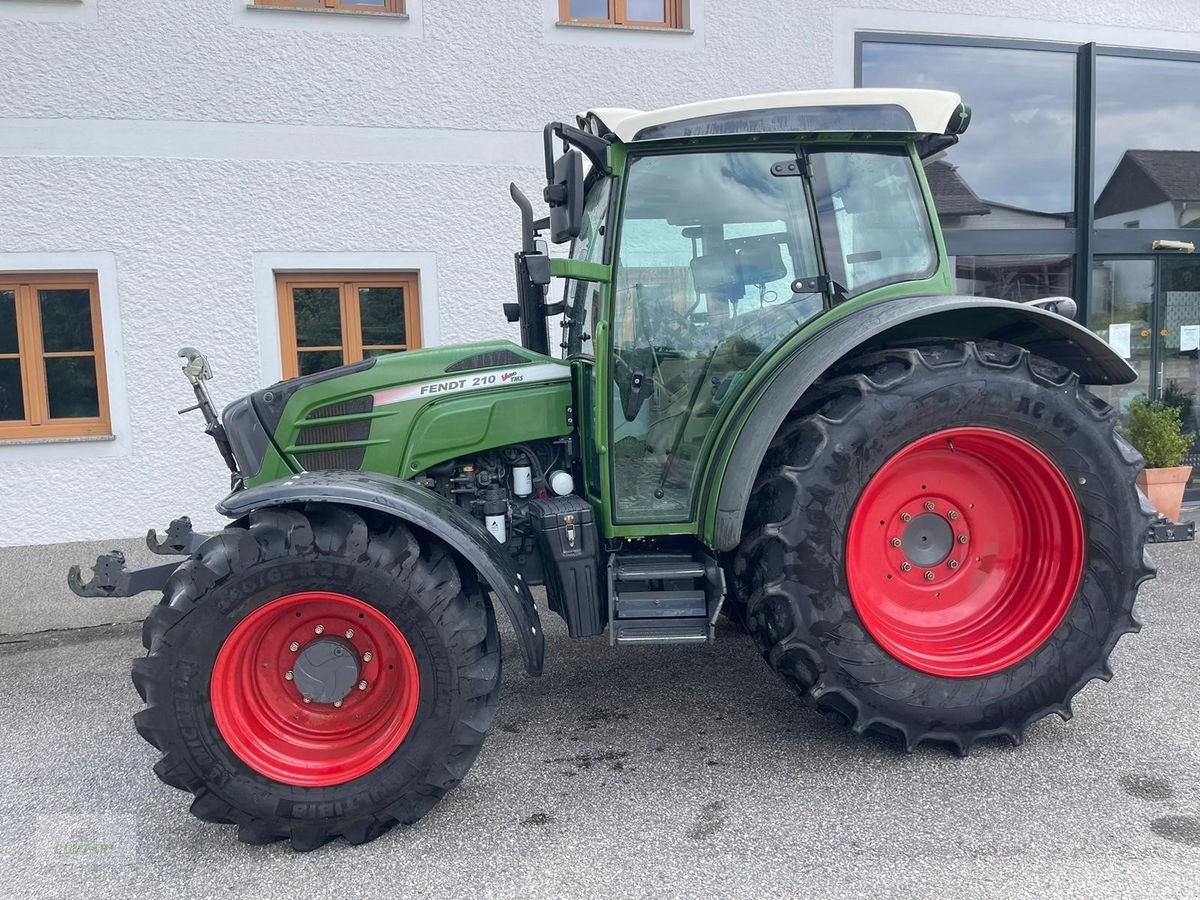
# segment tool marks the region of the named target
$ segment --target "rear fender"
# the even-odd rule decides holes
[[[373,473],[344,471],[317,471],[304,473],[231,494],[217,505],[218,512],[231,518],[241,518],[253,510],[274,506],[310,503],[329,503],[368,509],[390,515],[443,541],[499,598],[508,614],[521,647],[527,672],[534,675],[541,674],[544,657],[544,639],[537,610],[530,592],[507,553],[479,522],[436,493],[411,482]]]
[[[793,407],[823,374],[842,359],[878,348],[932,339],[993,340],[1009,343],[1075,371],[1086,384],[1125,384],[1136,380],[1136,371],[1097,335],[1071,320],[1039,308],[1008,301],[961,296],[902,297],[869,305],[833,320],[793,347],[738,404],[714,451],[712,481],[720,487],[708,492],[702,516],[709,542],[721,552],[737,547],[751,490],[768,446]]]

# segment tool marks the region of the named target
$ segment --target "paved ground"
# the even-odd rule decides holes
[[[552,627],[546,676],[535,681],[508,664],[499,723],[468,779],[422,822],[358,849],[336,844],[307,855],[240,845],[229,828],[206,825],[188,816],[186,796],[159,783],[149,770],[156,753],[136,736],[128,719],[139,703],[127,677],[127,660],[140,650],[137,629],[124,626],[0,645],[0,897],[52,897],[309,898],[314,897],[668,895],[947,897],[1054,895],[1077,897],[1196,897],[1200,889],[1200,543],[1157,548],[1162,577],[1145,590],[1138,609],[1146,628],[1116,650],[1114,682],[1084,689],[1071,724],[1044,720],[1021,749],[989,744],[964,761],[928,747],[908,757],[877,740],[854,738],[799,705],[757,658],[744,635],[726,633],[707,650],[664,648],[611,649],[601,640],[574,644]]]

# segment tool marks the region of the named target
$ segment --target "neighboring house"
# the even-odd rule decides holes
[[[958,168],[943,159],[928,164],[925,169],[930,188],[938,214],[940,223],[943,229],[968,227],[966,223],[974,217],[986,216],[992,211],[976,194],[958,172]]]
[[[1156,150],[1130,149],[1125,152],[1096,200],[1095,211],[1097,227],[1156,228],[1185,228],[1200,227],[1200,150]]]

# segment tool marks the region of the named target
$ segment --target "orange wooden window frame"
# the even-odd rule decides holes
[[[662,28],[676,30],[685,28],[684,0],[664,0],[664,22],[629,19],[627,13],[627,0],[608,0],[609,15],[605,18],[592,18],[572,16],[570,10],[570,0],[559,0],[559,22],[574,23]]]
[[[299,353],[341,350],[344,365],[364,359],[364,349],[400,351],[419,348],[421,343],[418,278],[415,272],[393,273],[297,273],[276,275],[278,312],[283,378],[291,378],[299,375]],[[292,291],[297,288],[335,288],[339,290],[339,307],[341,319],[341,345],[298,348]],[[358,292],[359,287],[400,287],[404,290],[405,344],[363,344],[360,306]]]
[[[253,0],[255,6],[315,9],[323,10],[401,14],[405,13],[405,0],[385,0],[384,6],[370,5],[352,0]]]
[[[111,435],[111,429],[98,282],[94,274],[43,273],[39,274],[5,274],[0,274],[0,291],[14,292],[18,338],[18,354],[0,354],[3,359],[19,358],[25,415],[23,420],[0,420],[0,441],[7,440]],[[89,291],[93,346],[91,351],[46,352],[44,348],[38,290],[77,289],[82,287]],[[98,416],[85,418],[50,418],[44,359],[61,357],[93,357],[96,369]]]

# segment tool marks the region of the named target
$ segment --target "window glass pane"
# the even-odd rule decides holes
[[[666,21],[666,5],[664,0],[627,0],[626,9],[626,21],[636,21],[662,23]]]
[[[1153,259],[1097,259],[1092,265],[1087,327],[1118,349],[1138,372],[1137,380],[1131,384],[1117,385],[1090,385],[1089,389],[1124,415],[1133,397],[1148,395],[1150,388],[1153,350],[1152,323],[1154,298],[1156,293],[1156,265]]]
[[[936,266],[936,248],[929,219],[912,160],[904,153],[822,152],[812,154],[813,190],[830,277],[850,296],[883,284],[929,277]]]
[[[1019,302],[1055,296],[1071,296],[1073,292],[1073,272],[1072,257],[1068,255],[1037,255],[1015,256],[958,256],[954,261],[958,292],[965,295],[1005,299]]]
[[[342,340],[340,305],[340,289],[335,287],[318,288],[292,288],[295,317],[297,346],[341,346]]]
[[[99,407],[95,361],[93,357],[69,357],[47,358],[45,362],[46,384],[49,407],[50,418],[93,418],[99,416]]]
[[[38,290],[39,306],[44,350],[47,352],[78,351],[89,351],[93,349],[90,291],[85,288],[72,289],[54,289]]]
[[[0,421],[21,420],[25,419],[21,376],[20,359],[0,359]]]
[[[384,9],[388,0],[341,0],[339,5],[344,7],[363,8],[369,8]]]
[[[599,282],[567,281],[564,297],[570,298],[570,310],[563,323],[566,333],[568,355],[591,355],[593,351],[591,336],[601,292]],[[586,198],[580,232],[571,249],[571,258],[599,263],[604,261],[604,227],[609,206],[612,179],[604,178],[593,184]]]
[[[612,441],[617,516],[623,521],[675,521],[687,516],[692,506],[694,469],[722,405],[738,394],[738,384],[764,355],[823,308],[823,296],[809,291],[792,293],[792,281],[819,274],[803,178],[773,176],[773,164],[795,162],[795,155],[776,152],[679,153],[634,160],[630,169],[613,292]]]
[[[299,353],[299,375],[306,375],[340,366],[343,364],[343,356],[341,351],[309,351]]]
[[[948,152],[949,171],[943,169],[932,185],[944,228],[1065,228],[1072,224],[1075,121],[1075,53],[1044,50],[867,42],[863,43],[862,84],[868,87],[947,89],[958,92],[973,111],[972,123],[962,141]]]
[[[1097,57],[1095,182],[1094,186],[1096,226],[1100,228],[1153,228],[1166,229],[1200,227],[1200,134],[1195,127],[1200,119],[1200,63],[1103,56]]]
[[[404,351],[394,348],[364,348],[363,354],[365,358],[379,357]]]
[[[406,343],[405,303],[404,289],[400,287],[359,287],[358,292],[362,330],[362,341],[364,345],[393,345]]]
[[[570,0],[569,13],[571,18],[608,19],[610,15],[609,8],[609,0]]]
[[[15,291],[9,290],[0,290],[0,354],[15,353],[19,352],[19,346],[16,317]]]

